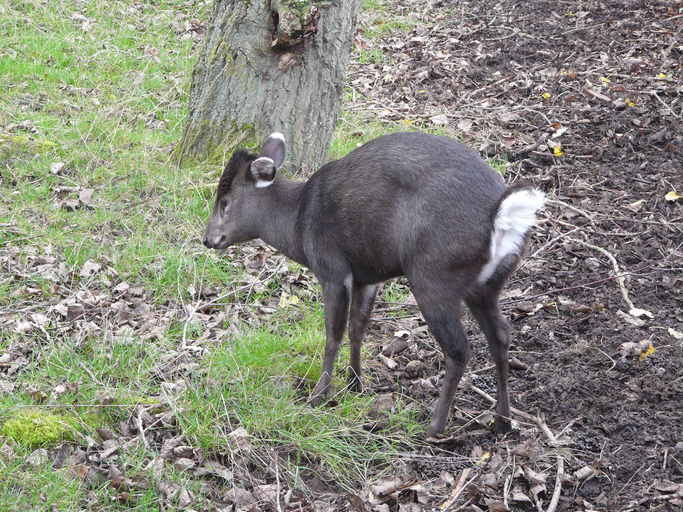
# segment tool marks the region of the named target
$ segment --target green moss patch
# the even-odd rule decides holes
[[[71,439],[76,428],[76,423],[74,419],[61,415],[54,414],[38,409],[24,409],[7,419],[0,430],[0,434],[13,440],[20,444],[28,447],[52,445],[66,439]]]

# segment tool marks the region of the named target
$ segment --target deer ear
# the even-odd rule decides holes
[[[274,182],[276,167],[273,159],[266,156],[261,156],[253,161],[250,166],[250,173],[255,182],[255,186],[258,188],[264,188],[269,186]]]
[[[283,163],[285,156],[285,139],[282,133],[274,132],[264,141],[261,151],[261,157],[267,157],[271,159],[275,168],[279,168]]]

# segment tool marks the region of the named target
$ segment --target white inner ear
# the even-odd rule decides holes
[[[252,166],[254,163],[261,162],[266,162],[270,164],[272,166],[274,166],[274,162],[271,158],[263,156],[263,157],[256,158],[252,163]]]
[[[283,142],[285,142],[285,138],[283,134],[279,132],[272,132],[274,133],[270,134],[269,139],[278,139],[282,141]]]
[[[272,184],[274,180],[267,181],[265,180],[257,179],[255,183],[255,187],[258,188],[265,188],[271,185],[273,185]]]
[[[263,164],[270,167],[274,168],[274,162],[271,158],[267,157],[259,157],[252,162],[252,171],[256,167],[261,166],[258,164]],[[255,184],[256,188],[265,188],[271,185],[274,180],[264,180],[256,176],[254,176],[256,180]]]

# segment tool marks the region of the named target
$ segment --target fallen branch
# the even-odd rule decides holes
[[[625,283],[624,275],[622,274],[616,259],[610,252],[603,248],[574,238],[567,238],[571,241],[585,246],[601,253],[607,257],[612,264],[615,274],[615,278],[621,292],[624,301],[629,309],[628,313],[633,316],[638,317],[645,315],[646,316],[652,317],[651,313],[645,310],[635,307],[629,296]]]

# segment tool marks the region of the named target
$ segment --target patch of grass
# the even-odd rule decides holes
[[[57,470],[53,469],[51,460],[46,460],[37,464],[26,464],[26,456],[19,456],[6,460],[0,459],[0,510],[15,511],[23,511],[47,509],[76,512],[80,509],[79,505],[84,491],[80,480],[74,477],[70,470],[65,468]]]
[[[392,133],[411,131],[417,131],[454,138],[454,134],[446,128],[440,127],[426,126],[407,120],[400,122],[384,122],[374,119],[368,119],[359,114],[346,112],[342,112],[328,154],[330,159],[340,158],[354,149],[375,138]]]
[[[181,39],[170,29],[182,11],[195,18],[202,13],[179,2],[162,2],[155,10],[129,0],[83,6],[74,0],[50,4],[11,4],[1,12],[0,87],[5,92],[0,99],[0,171],[13,183],[12,194],[2,194],[0,223],[15,223],[18,229],[31,234],[31,240],[45,240],[68,252],[69,262],[76,266],[98,254],[115,250],[125,235],[125,262],[116,267],[125,277],[134,276],[149,263],[148,253],[167,255],[191,237],[199,240],[200,222],[208,213],[208,201],[197,201],[196,191],[208,177],[204,168],[176,169],[167,158],[169,146],[179,139],[185,115],[186,98],[184,92],[192,70],[194,50],[192,39]],[[142,273],[158,289],[174,281],[182,290],[193,281],[192,258],[185,252],[169,256],[162,272]],[[58,193],[54,191],[62,186],[93,188],[93,208],[68,211],[59,208],[60,201],[78,193]],[[50,166],[59,161],[65,165],[59,174],[52,174]],[[191,201],[195,204],[188,213],[185,205]]]
[[[395,32],[409,32],[417,25],[417,20],[410,16],[401,16],[394,13],[388,13],[386,5],[382,0],[364,0],[362,7],[363,16],[361,22],[361,28],[363,35],[369,38],[380,38]]]
[[[363,64],[374,64],[379,65],[385,62],[385,56],[381,49],[375,48],[371,49],[363,49],[359,50],[357,58],[358,63]]]
[[[366,37],[373,38],[379,38],[395,32],[409,32],[417,25],[417,21],[409,17],[392,18],[388,19],[383,15],[374,18],[370,24],[366,26],[363,33]]]
[[[372,397],[346,392],[343,387],[347,354],[340,354],[333,385],[337,391],[334,397],[336,406],[314,408],[305,404],[308,393],[319,376],[324,332],[321,311],[306,315],[303,321],[291,325],[283,324],[269,332],[262,329],[253,331],[214,351],[205,362],[203,380],[187,390],[183,406],[185,413],[180,420],[185,435],[210,453],[221,453],[225,448],[230,432],[240,426],[245,428],[256,448],[264,446],[290,446],[293,454],[291,464],[318,468],[347,487],[362,479],[369,465],[385,463],[392,457],[399,443],[411,443],[410,438],[421,429],[410,411],[399,404],[396,411],[390,415],[388,428],[377,434],[370,433],[362,426],[369,422],[368,413],[371,408]]]

